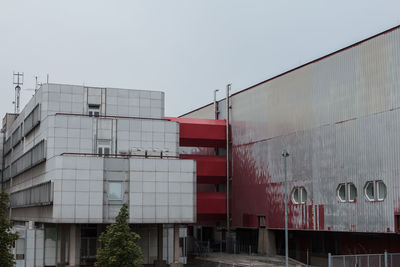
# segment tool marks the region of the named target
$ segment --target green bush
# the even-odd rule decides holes
[[[12,224],[8,217],[8,207],[9,199],[8,195],[4,190],[0,194],[0,266],[4,267],[8,267],[15,266],[15,262],[14,255],[10,252],[18,238],[18,233],[12,233]]]

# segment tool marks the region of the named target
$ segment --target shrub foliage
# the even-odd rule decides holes
[[[4,267],[8,267],[15,266],[15,261],[14,256],[11,252],[12,247],[14,246],[15,242],[18,238],[18,234],[12,232],[12,224],[8,217],[8,207],[9,199],[8,195],[4,190],[0,194],[0,266]]]
[[[141,249],[136,242],[140,239],[139,235],[131,230],[128,224],[128,219],[129,217],[127,205],[123,205],[117,217],[115,223],[108,226],[105,232],[101,233],[99,240],[102,246],[97,251],[96,260],[97,258],[96,267],[118,267],[122,266],[131,267],[135,267],[142,266],[143,256]]]

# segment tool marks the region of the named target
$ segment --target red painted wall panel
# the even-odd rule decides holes
[[[250,155],[250,150],[246,147],[233,147],[233,161],[236,163],[233,165],[235,177],[232,181],[232,225],[238,227],[257,227],[257,216],[266,216],[266,227],[273,229],[284,229],[284,183],[278,182],[274,182],[269,173],[268,166],[261,167],[256,164],[256,160]],[[323,205],[315,205],[314,203],[294,204],[291,200],[289,191],[288,193],[288,226],[290,229],[307,230],[325,230],[325,210]],[[292,182],[288,182],[288,188],[293,188]]]
[[[197,193],[197,214],[226,214],[226,193],[222,192],[201,192]]]
[[[226,124],[225,120],[196,119],[181,118],[177,118],[167,117],[166,119],[173,121],[179,122],[180,132],[180,146],[207,147],[225,147],[226,133]]]
[[[179,158],[186,159],[192,159],[196,160],[197,182],[201,184],[222,184],[226,183],[226,157],[216,156],[190,155],[191,154],[181,154]]]
[[[226,183],[226,157],[210,155],[182,154],[179,158],[186,159],[192,159],[196,160],[196,165],[197,183],[198,187],[206,188],[206,193],[201,190],[197,190],[197,214],[198,222],[214,222],[226,219],[226,193],[222,192],[212,192],[217,189],[214,185]],[[165,118],[179,123],[180,146],[204,148],[205,147],[213,152],[213,148],[221,148],[226,147],[226,120],[197,119],[185,118]]]

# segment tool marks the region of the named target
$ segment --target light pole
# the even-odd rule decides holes
[[[288,267],[288,216],[287,197],[287,158],[289,155],[290,154],[286,151],[288,150],[283,150],[282,155],[284,158],[284,163],[285,189],[285,196],[284,200],[285,210],[285,266]]]
[[[226,187],[226,203],[227,215],[226,219],[227,227],[227,236],[229,236],[230,230],[230,218],[229,213],[230,209],[229,202],[229,189],[230,191],[229,184],[229,180],[230,176],[229,169],[229,141],[230,143],[229,136],[229,115],[230,101],[229,97],[231,86],[231,84],[227,84],[226,89],[226,159],[227,163],[226,168],[227,168]]]

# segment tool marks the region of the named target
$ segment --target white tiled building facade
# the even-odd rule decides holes
[[[3,169],[2,186],[11,194],[11,217],[21,235],[16,247],[17,264],[23,266],[45,266],[91,264],[98,245],[96,238],[115,217],[124,202],[129,205],[129,221],[137,232],[142,235],[141,244],[146,264],[152,264],[160,255],[159,244],[163,243],[161,256],[169,263],[176,262],[179,257],[179,230],[184,224],[196,222],[196,169],[194,160],[179,160],[179,124],[164,119],[164,93],[160,92],[54,84],[43,84],[19,115],[8,114],[3,121]]]

